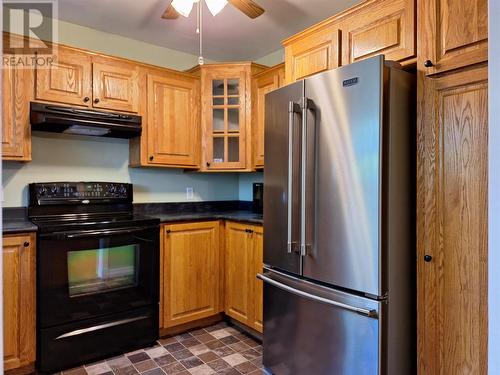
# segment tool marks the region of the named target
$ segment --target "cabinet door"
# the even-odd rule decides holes
[[[166,75],[148,75],[148,111],[147,132],[149,156],[148,163],[189,168],[197,168],[199,164],[199,136],[200,132],[199,121],[199,82],[196,78],[180,77],[170,77]]]
[[[419,84],[419,125],[418,134],[419,150],[417,192],[418,211],[417,222],[418,243],[417,260],[418,360],[419,374],[487,374],[487,209],[488,99],[487,68],[483,67],[436,78],[423,78],[424,73],[420,71]]]
[[[33,71],[28,69],[16,69],[5,67],[2,71],[2,90],[3,94],[2,101],[2,120],[2,154],[3,160],[11,160],[26,161],[31,160],[31,130],[29,120],[29,111],[30,93],[32,93],[32,83]]]
[[[203,116],[204,128],[204,143],[206,164],[204,168],[208,170],[221,170],[242,169],[246,168],[247,115],[246,117],[248,95],[247,94],[247,69],[233,68],[221,68],[208,71],[202,75],[204,82],[203,99],[205,103]]]
[[[253,281],[253,325],[252,323],[253,328],[262,333],[263,331],[263,282],[256,277],[258,273],[263,273],[263,226],[254,226],[253,239],[253,271],[251,277]]]
[[[253,270],[252,259],[253,261],[252,251],[253,252],[251,226],[238,223],[226,222],[226,252],[225,257],[226,261],[225,308],[225,313],[235,319],[247,325],[251,326],[253,322],[253,313],[251,304],[253,284],[251,277]]]
[[[386,60],[403,61],[416,56],[416,50],[415,0],[384,0],[371,2],[355,11],[341,22],[342,36],[342,66],[379,54],[385,54]]]
[[[446,71],[488,60],[487,46],[488,42],[487,0],[427,0],[418,2],[419,38],[418,42],[419,50],[419,64],[428,74],[432,74]],[[424,67],[424,63],[428,59],[430,63],[428,67]]]
[[[124,63],[120,63],[113,61],[102,61],[95,58],[92,65],[93,75],[93,107],[103,109],[137,113],[139,109],[139,94],[138,67]]]
[[[166,225],[162,227],[164,239],[163,270],[162,274],[163,284],[162,292],[163,309],[163,327],[168,328],[214,315],[219,313],[220,277],[219,222],[213,221],[209,222],[202,222]]]
[[[34,235],[3,236],[3,313],[4,319],[3,323],[4,341],[4,370],[14,369],[31,364],[35,361],[35,321],[36,317],[35,306],[35,239]]]
[[[35,99],[40,100],[87,107],[91,106],[92,90],[91,58],[88,54],[63,47],[58,47],[57,60],[50,68],[36,68],[36,86]]]
[[[277,67],[260,74],[253,79],[252,96],[252,109],[253,153],[254,168],[259,169],[264,167],[264,134],[265,112],[265,94],[278,88],[283,84],[284,64],[282,64]]]
[[[286,83],[291,83],[317,73],[338,67],[340,64],[340,53],[341,33],[337,25],[328,25],[327,27],[303,36],[299,34],[291,43],[285,46],[285,75]]]

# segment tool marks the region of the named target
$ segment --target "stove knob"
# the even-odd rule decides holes
[[[120,194],[125,196],[127,191],[125,185],[120,185],[119,190],[119,192]]]
[[[51,194],[55,194],[54,195],[58,193],[59,191],[59,187],[55,185],[53,186],[52,186],[50,190]]]
[[[42,185],[43,186],[39,186],[37,190],[37,194],[40,196],[44,196],[46,194],[47,190],[47,188],[46,187]]]

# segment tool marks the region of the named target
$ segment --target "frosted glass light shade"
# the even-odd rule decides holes
[[[227,0],[205,0],[207,6],[213,16],[216,16],[227,4]]]
[[[190,15],[194,2],[193,0],[173,0],[171,4],[175,9],[178,13],[185,17],[187,17]]]

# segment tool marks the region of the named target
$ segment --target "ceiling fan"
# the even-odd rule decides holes
[[[228,2],[249,17],[253,19],[264,13],[264,9],[252,0],[173,0],[161,17],[165,19],[175,19],[179,17],[179,13],[185,17],[189,17],[194,4],[199,2],[204,1],[212,14],[214,16],[222,10]]]

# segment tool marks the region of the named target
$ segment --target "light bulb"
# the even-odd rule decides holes
[[[227,0],[205,0],[207,6],[213,16],[215,16],[226,6],[227,2]]]
[[[173,0],[171,4],[175,9],[178,13],[185,17],[189,16],[193,6],[194,2],[193,0]]]

